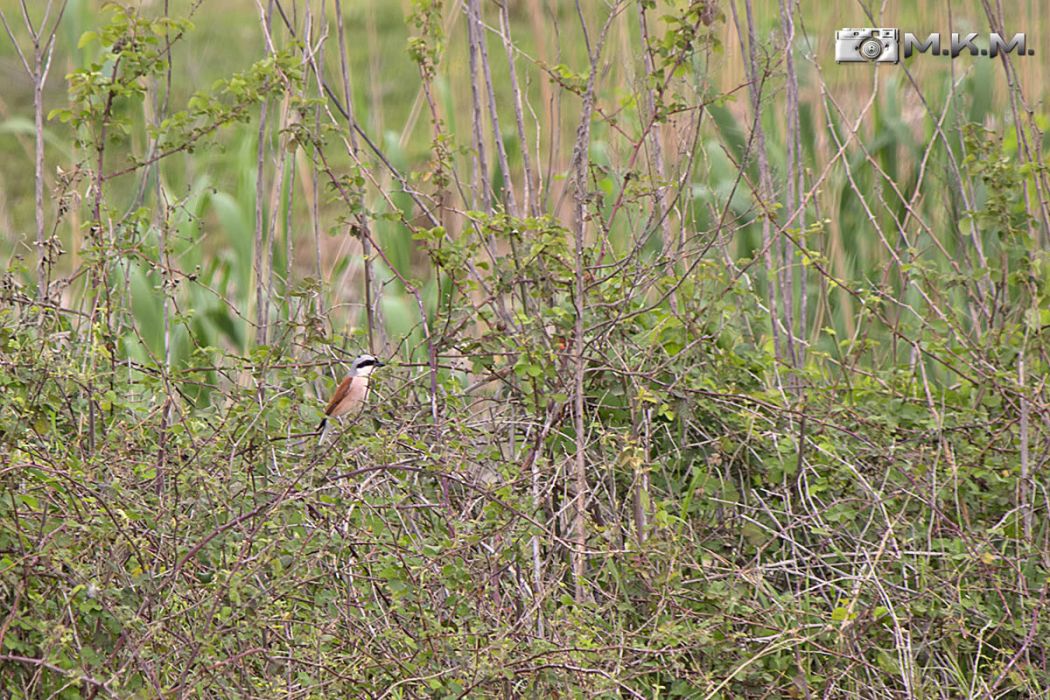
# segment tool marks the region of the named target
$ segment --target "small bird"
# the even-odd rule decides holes
[[[369,375],[378,367],[385,365],[371,354],[363,354],[353,361],[349,373],[339,385],[327,405],[325,411],[325,416],[320,423],[317,429],[321,434],[320,441],[324,441],[327,431],[329,418],[337,418],[348,413],[360,411],[368,395],[369,383]]]

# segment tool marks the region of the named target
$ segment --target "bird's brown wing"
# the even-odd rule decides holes
[[[340,384],[325,409],[325,415],[331,415],[333,411],[346,396],[349,390],[352,378],[351,376],[347,376]]]

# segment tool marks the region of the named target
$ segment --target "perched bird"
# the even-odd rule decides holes
[[[385,364],[372,355],[364,353],[353,361],[349,373],[339,385],[327,405],[325,411],[325,417],[320,423],[317,429],[321,434],[321,442],[326,437],[329,418],[336,418],[351,412],[357,413],[363,406],[368,394],[369,376],[377,367],[381,367]]]

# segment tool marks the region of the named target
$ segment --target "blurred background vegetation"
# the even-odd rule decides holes
[[[242,695],[247,696],[1044,697],[1048,691],[1045,605],[1050,571],[1048,374],[1050,187],[1044,162],[1050,39],[1038,2],[885,2],[830,6],[784,0],[548,0],[0,2],[7,29],[0,42],[0,389],[0,683],[10,697]],[[834,63],[836,29],[881,25],[913,32],[1026,32],[1033,57],[913,57],[900,66]],[[377,378],[370,413],[344,425],[329,451],[310,433],[347,360],[366,350],[392,362]],[[46,82],[33,77],[35,55],[51,63]]]
[[[907,63],[907,72],[882,70],[875,100],[858,129],[865,145],[852,160],[871,154],[902,190],[914,183],[923,163],[914,155],[934,138],[932,114],[940,115],[951,98],[943,126],[978,124],[994,130],[1010,144],[1008,84],[993,61],[920,58]],[[256,187],[257,124],[236,123],[217,132],[206,151],[164,160],[159,174],[169,198],[187,202],[186,214],[200,230],[175,254],[185,271],[203,265],[208,280],[221,280],[220,296],[239,292],[248,301]],[[341,8],[349,36],[347,58],[356,117],[398,171],[423,181],[430,166],[432,134],[416,65],[406,48],[415,28],[405,19],[413,14],[413,2],[352,2]],[[866,69],[834,63],[834,31],[844,25],[886,24],[924,36],[931,31],[987,31],[983,7],[978,3],[949,9],[946,3],[887,3],[881,19],[860,6],[836,13],[800,14],[798,75],[802,144],[808,169],[818,172],[839,150],[828,121],[840,128],[870,99],[875,88]],[[554,142],[572,134],[579,117],[577,101],[553,102],[552,74],[579,80],[587,58],[574,4],[525,0],[507,4],[516,49],[521,52],[519,79],[528,104],[526,134],[552,181],[546,199],[556,198],[571,154]],[[310,161],[301,153],[283,163],[282,221],[274,262],[282,279],[325,279],[340,330],[358,329],[364,324],[353,280],[362,274],[358,249],[339,227],[346,214],[342,204],[321,192],[314,221]],[[747,76],[736,28],[730,18],[709,28],[710,50],[694,87],[719,98],[700,127],[703,146],[691,193],[691,224],[709,229],[713,196],[732,189],[748,121]],[[192,16],[193,28],[174,47],[170,105],[185,105],[195,92],[248,67],[266,51],[256,2],[172,4],[167,9],[172,16]],[[0,99],[0,130],[7,135],[0,144],[0,226],[10,234],[0,241],[2,255],[32,258],[33,180],[25,175],[33,160],[33,82],[23,69],[11,40],[0,45],[7,83]],[[814,199],[828,226],[821,243],[836,276],[853,281],[880,276],[891,255],[868,236],[852,234],[867,218],[842,174],[835,172]],[[470,167],[470,82],[459,79],[469,64],[463,9],[454,5],[442,9],[443,52],[433,88],[449,133],[461,149],[454,156],[457,167]],[[81,38],[97,29],[105,3],[76,0],[68,3],[60,25],[44,99],[49,113],[67,103],[65,76],[98,60],[102,46]],[[1037,4],[1013,4],[1010,31],[1026,31],[1036,57],[1015,62],[1016,75],[1031,105],[1043,99],[1049,42],[1041,31]],[[646,67],[631,61],[609,61],[599,88],[614,119],[629,119]],[[784,166],[786,139],[781,78],[771,74],[763,125],[773,167]],[[223,303],[209,304],[210,321],[197,324],[205,346],[222,337],[242,349],[250,333]],[[108,147],[117,158],[146,148],[147,105],[122,105],[128,125]],[[45,126],[45,158],[61,167],[83,158],[71,131],[53,118]],[[403,225],[380,219],[375,225],[395,264],[411,271],[411,233]],[[76,215],[55,230],[67,255],[57,260],[57,273],[76,269],[82,239]],[[763,0],[752,5],[756,37],[773,42],[782,22],[777,1]],[[956,227],[964,205],[947,206],[924,194],[920,201],[928,228]],[[618,156],[615,126],[597,121],[592,132],[592,155],[605,166]],[[828,300],[835,305],[825,320],[839,333],[855,331],[850,295],[840,291]],[[637,23],[622,21],[613,28],[610,51],[629,56],[639,40]],[[114,181],[108,193],[117,207],[141,200],[140,184],[131,173]],[[393,329],[402,332],[413,325],[411,304],[392,295],[385,302]],[[498,105],[512,102],[506,60],[492,60],[493,84]],[[754,221],[735,234],[733,254],[748,256],[761,246]],[[151,338],[159,338],[159,298],[152,305],[144,299],[135,314]],[[510,167],[521,168],[521,147],[509,115],[502,122]],[[31,44],[16,2],[7,1],[15,38],[23,47]],[[412,200],[393,192],[391,200],[370,202],[379,214],[394,204],[411,217]],[[598,26],[607,8],[586,2],[579,7],[588,23]],[[55,194],[61,177],[51,167],[43,173],[49,194]],[[394,192],[397,184],[388,172],[377,175],[379,188]],[[744,196],[733,200],[734,213],[754,217]],[[138,4],[144,12],[164,13],[165,4],[158,0]],[[597,182],[609,194],[618,183],[615,171]],[[184,362],[192,345],[182,337],[175,354]],[[328,76],[333,85],[340,82],[334,58]],[[346,154],[333,154],[333,166],[346,167]],[[268,136],[272,143],[279,127],[269,121]],[[326,22],[334,19],[334,6],[326,4]],[[950,256],[957,241],[945,240]],[[291,268],[281,255],[293,252]],[[857,174],[862,188],[870,174]],[[623,229],[609,234],[624,239]]]

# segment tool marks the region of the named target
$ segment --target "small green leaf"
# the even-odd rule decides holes
[[[85,31],[80,37],[76,48],[81,49],[93,42],[98,40],[98,34],[94,31]]]

